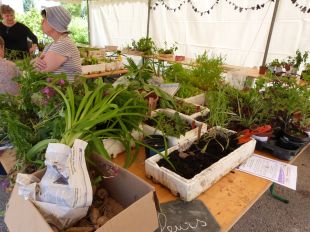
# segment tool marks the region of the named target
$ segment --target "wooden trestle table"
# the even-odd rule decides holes
[[[271,186],[272,182],[237,170],[233,170],[222,178],[205,192],[200,195],[197,199],[203,201],[217,221],[221,227],[221,231],[228,231],[247,211],[261,196]],[[158,198],[161,203],[177,199],[177,197],[171,194],[169,190],[160,184],[156,184],[146,177],[145,173],[144,162],[145,158],[144,149],[141,149],[136,160],[128,170],[141,178],[150,184],[155,187]],[[120,165],[124,164],[125,154],[120,154],[113,161]],[[288,162],[291,163],[310,145],[308,143],[293,160]],[[277,159],[265,153],[257,151],[255,153],[271,158]]]

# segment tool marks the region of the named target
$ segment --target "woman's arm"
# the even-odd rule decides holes
[[[27,26],[23,25],[25,30],[26,35],[30,40],[31,38],[31,40],[34,44],[38,44],[38,39],[37,37]]]
[[[59,69],[68,58],[51,51],[49,51],[35,60],[35,66],[39,71],[50,72],[57,71],[55,70]]]

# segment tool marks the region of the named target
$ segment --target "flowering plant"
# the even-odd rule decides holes
[[[18,64],[20,71],[20,76],[14,79],[17,83],[19,87],[19,94],[15,96],[12,96],[5,94],[0,95],[0,105],[1,109],[0,118],[0,125],[1,129],[0,137],[0,141],[8,139],[13,144],[17,151],[17,158],[21,160],[21,162],[26,162],[25,155],[30,148],[39,141],[45,138],[59,138],[63,130],[63,120],[59,112],[61,112],[63,103],[60,97],[55,95],[55,91],[48,88],[45,88],[47,83],[56,83],[60,88],[64,88],[67,85],[66,76],[62,74],[60,75],[55,75],[48,73],[41,73],[36,71],[32,66],[29,59],[25,59]]]

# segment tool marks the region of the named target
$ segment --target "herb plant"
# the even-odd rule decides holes
[[[144,52],[145,55],[150,55],[154,54],[155,50],[155,44],[151,37],[147,37],[145,38],[143,37],[137,41],[133,40],[132,43],[132,49],[135,50],[139,51]]]
[[[174,54],[175,50],[176,52],[178,48],[176,43],[175,43],[170,47],[167,46],[167,42],[165,40],[165,47],[163,48],[158,49],[158,53],[161,54]]]
[[[158,129],[162,131],[165,135],[169,136],[173,136],[178,138],[182,135],[186,135],[184,134],[191,129],[191,127],[187,122],[183,120],[177,112],[173,115],[169,116],[162,112],[157,112],[156,116],[154,117],[150,120],[152,125],[153,126]]]
[[[208,57],[207,53],[205,51],[203,54],[197,57],[196,62],[196,63],[191,71],[191,78],[192,84],[196,87],[201,89],[205,91],[214,90],[218,88],[218,86],[222,85],[222,78],[221,74],[223,73],[223,58],[221,57]]]

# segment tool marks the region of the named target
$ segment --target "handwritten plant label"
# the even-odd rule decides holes
[[[166,203],[160,205],[161,210],[158,214],[159,228],[156,232],[189,232],[193,231],[198,232],[213,232],[220,231],[220,227],[205,205],[199,200],[194,200],[190,202],[185,202],[181,200],[177,200]]]

